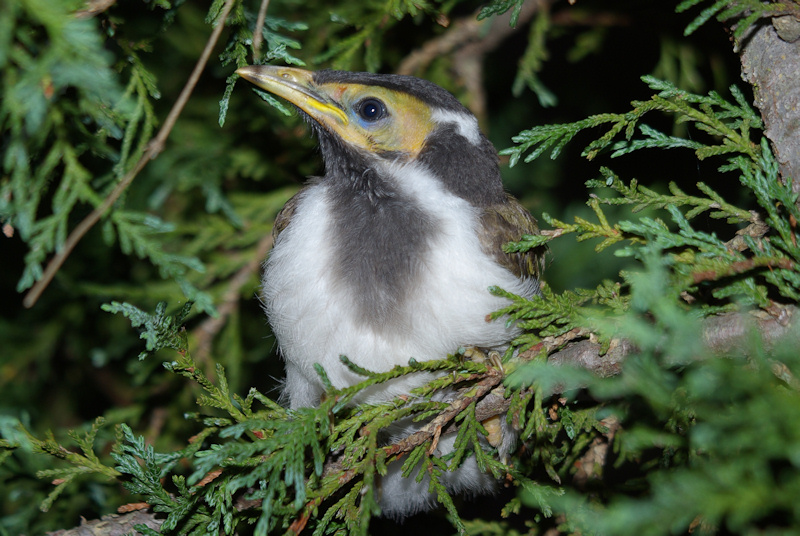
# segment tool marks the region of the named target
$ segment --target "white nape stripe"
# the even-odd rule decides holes
[[[443,124],[448,123],[456,126],[459,134],[465,138],[474,145],[480,144],[481,135],[477,120],[474,116],[462,113],[439,109],[433,110],[432,118],[436,123]]]

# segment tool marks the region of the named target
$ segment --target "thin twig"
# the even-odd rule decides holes
[[[162,152],[165,142],[178,119],[200,77],[223,30],[228,16],[236,0],[227,0],[217,23],[195,67],[157,135],[149,142],[145,151],[133,168],[121,180],[104,201],[80,222],[66,239],[62,247],[49,262],[40,280],[32,287],[23,300],[23,304],[27,309],[33,306],[50,283],[57,272],[83,237],[103,216],[129,186],[149,161],[154,159]]]
[[[110,9],[116,2],[116,0],[88,0],[84,8],[75,13],[76,18],[81,19],[91,18]]]
[[[254,63],[259,63],[260,50],[263,39],[263,29],[265,22],[267,10],[268,10],[269,0],[262,0],[258,14],[253,36],[253,40],[252,44],[253,50],[253,59]]]
[[[218,308],[218,317],[210,317],[198,326],[195,331],[197,337],[196,349],[193,353],[197,362],[205,362],[210,355],[211,345],[214,338],[224,325],[228,318],[238,307],[242,288],[250,279],[253,273],[259,270],[262,263],[273,243],[273,236],[270,232],[260,240],[250,261],[237,272],[231,279],[223,296],[221,304]]]
[[[488,32],[478,40],[468,43],[453,54],[453,66],[458,79],[465,85],[469,98],[467,106],[476,116],[482,124],[486,122],[487,116],[487,98],[483,83],[485,79],[483,68],[484,59],[487,54],[495,49],[506,39],[515,33],[540,11],[547,8],[553,0],[535,0],[524,3],[518,15],[517,25],[512,27],[510,23],[511,19],[511,11],[491,19],[491,25]]]
[[[516,27],[510,27],[511,12],[479,21],[477,19],[477,12],[454,21],[444,33],[428,41],[403,59],[396,70],[398,74],[414,74],[426,68],[431,62],[440,57],[462,49],[471,44],[481,43],[472,53],[482,56],[499,45],[505,39],[513,34],[547,3],[543,0],[523,4]]]
[[[501,42],[513,34],[533,17],[535,13],[547,6],[553,0],[537,0],[524,3],[515,27],[510,26],[511,12],[480,21],[477,20],[477,13],[464,17],[453,22],[445,33],[430,40],[407,56],[396,69],[397,74],[417,74],[442,55],[453,54],[453,69],[460,83],[464,84],[471,99],[467,107],[482,121],[485,116],[485,93],[482,86],[483,81],[482,62],[485,55],[499,46]]]
[[[486,24],[476,20],[474,14],[457,20],[451,24],[446,32],[426,42],[422,46],[405,57],[396,70],[397,73],[409,75],[417,73],[424,68],[435,59],[447,54],[469,42],[473,41],[479,36],[480,30]]]
[[[470,396],[464,396],[456,398],[449,407],[416,432],[384,448],[387,460],[392,455],[402,452],[409,452],[429,439],[433,439],[441,434],[441,430],[445,426],[472,403],[482,398],[503,381],[503,372],[490,368],[486,373],[484,378],[476,384],[471,390]]]

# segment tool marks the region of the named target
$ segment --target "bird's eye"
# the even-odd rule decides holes
[[[386,109],[383,102],[375,98],[366,98],[357,104],[357,112],[360,117],[366,121],[371,122],[375,122],[383,118],[386,114]]]

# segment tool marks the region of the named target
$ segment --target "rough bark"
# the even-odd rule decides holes
[[[743,79],[753,87],[755,96],[755,105],[759,108],[765,124],[765,133],[772,145],[773,151],[780,165],[780,171],[784,181],[792,181],[793,191],[800,193],[800,85],[798,79],[800,65],[800,21],[791,15],[772,18],[772,24],[768,21],[753,25],[735,45],[735,49],[740,55]]]
[[[108,515],[101,518],[89,521],[82,519],[81,524],[71,529],[57,531],[48,533],[49,536],[121,536],[135,533],[134,526],[139,525],[144,525],[158,532],[163,522],[163,517],[156,518],[156,514],[148,510],[139,510],[119,515]]]

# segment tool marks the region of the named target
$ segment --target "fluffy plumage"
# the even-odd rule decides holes
[[[363,380],[340,363],[340,354],[368,370],[385,371],[414,359],[422,361],[442,358],[462,346],[503,349],[516,332],[516,327],[486,320],[486,315],[507,305],[507,301],[487,291],[493,284],[519,295],[530,296],[538,291],[538,262],[534,255],[508,255],[499,248],[503,243],[537,231],[534,219],[502,188],[495,149],[478,128],[476,119],[450,93],[427,81],[411,77],[335,71],[308,72],[290,68],[250,67],[238,71],[243,77],[297,104],[317,133],[325,165],[325,176],[311,180],[286,206],[276,221],[276,243],[265,265],[262,298],[286,365],[285,394],[292,408],[317,405],[324,388],[312,365],[321,363],[334,387],[343,388]],[[434,506],[435,500],[427,491],[427,483],[399,477],[399,464],[393,464],[381,484],[381,505],[385,514],[400,517]],[[471,459],[446,479],[452,492],[483,493],[496,485]],[[422,374],[366,389],[357,401],[380,403],[404,393],[430,379]],[[451,450],[454,438],[441,438],[440,452]],[[416,424],[395,429],[397,436],[412,432]]]

